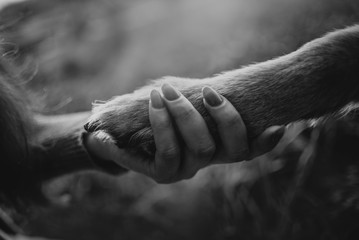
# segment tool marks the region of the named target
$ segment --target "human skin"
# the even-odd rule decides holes
[[[209,165],[242,161],[265,152],[272,148],[284,133],[284,127],[275,126],[268,129],[252,144],[255,149],[249,149],[247,131],[240,115],[229,101],[209,87],[203,89],[203,102],[216,124],[220,138],[219,142],[214,141],[203,118],[188,100],[177,90],[173,86],[166,84],[162,86],[163,98],[157,90],[151,91],[149,107],[150,120],[157,149],[154,159],[150,159],[138,154],[118,148],[107,135],[93,133],[87,139],[86,143],[87,147],[92,154],[100,158],[115,162],[121,166],[145,174],[160,183],[169,183],[193,177],[199,170]]]

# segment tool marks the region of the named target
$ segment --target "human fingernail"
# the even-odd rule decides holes
[[[202,93],[205,100],[210,106],[215,107],[220,105],[223,101],[223,99],[216,91],[209,87],[205,87],[202,89]]]
[[[156,109],[160,109],[164,107],[164,104],[162,98],[160,94],[157,90],[152,90],[150,94],[150,98],[152,107]]]
[[[172,86],[169,84],[166,83],[162,85],[162,89],[161,87],[164,96],[167,100],[172,101],[178,99],[181,95],[181,93]]]

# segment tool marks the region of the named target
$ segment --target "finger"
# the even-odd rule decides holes
[[[88,152],[89,152],[91,156],[94,156],[103,160],[112,161],[113,161],[116,156],[116,155],[115,151],[111,148],[113,148],[113,146],[117,148],[114,141],[110,135],[105,132],[100,130],[89,134],[84,138],[84,143]]]
[[[156,147],[156,155],[153,168],[151,167],[152,174],[155,179],[160,182],[168,181],[169,180],[176,175],[176,171],[177,171],[180,165],[180,149],[174,129],[172,125],[172,122],[168,112],[164,105],[164,103],[159,92],[153,89],[150,96],[151,99],[149,109],[149,116],[154,136]]]
[[[282,138],[285,132],[285,126],[273,126],[268,128],[254,141],[252,145],[254,156],[258,156],[263,154],[273,149],[279,142]]]
[[[127,152],[126,150],[118,148],[115,144],[111,137],[106,133],[102,131],[98,131],[88,135],[86,138],[86,146],[91,155],[95,156],[100,159],[104,161],[109,160],[107,161],[112,161],[125,168],[146,174],[145,167],[146,167],[145,162],[140,156],[136,156]]]
[[[171,115],[175,121],[178,128],[185,143],[187,147],[196,157],[198,159],[209,161],[212,157],[215,152],[215,144],[204,120],[202,117],[188,100],[180,93],[169,84],[164,84],[162,87],[163,94],[164,94],[166,105]]]
[[[226,161],[231,161],[229,162],[244,160],[248,155],[248,149],[247,134],[245,125],[240,115],[230,102],[216,92],[212,88],[208,87],[204,87],[202,91],[204,99],[204,104],[207,109],[217,125],[218,132],[225,152],[227,157]]]

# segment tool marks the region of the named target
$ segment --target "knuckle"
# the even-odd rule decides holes
[[[193,151],[195,155],[196,156],[200,158],[209,158],[213,156],[216,151],[216,146],[212,144],[208,144],[200,146]]]
[[[157,152],[159,158],[164,159],[171,160],[175,158],[178,158],[180,153],[178,148],[174,146],[169,146]]]

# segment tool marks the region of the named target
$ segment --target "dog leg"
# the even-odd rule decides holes
[[[92,116],[85,127],[89,132],[101,130],[107,133],[113,137],[118,147],[130,149],[153,157],[155,149],[148,113],[149,94],[152,89],[159,88],[165,82],[172,84],[192,103],[205,119],[214,137],[218,139],[214,124],[208,115],[203,104],[201,90],[205,86],[210,86],[228,99],[240,113],[248,129],[248,135],[252,139],[269,126],[286,124],[298,120],[316,118],[337,111],[350,102],[357,100],[359,83],[359,25],[330,33],[321,38],[311,41],[292,53],[264,62],[252,65],[205,79],[189,79],[170,77],[158,80],[130,94],[117,97],[103,104],[95,105]]]

